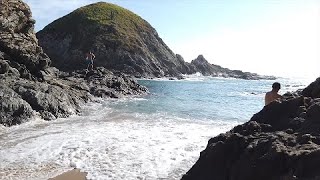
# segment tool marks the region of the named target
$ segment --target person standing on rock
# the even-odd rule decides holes
[[[87,70],[86,70],[88,73],[90,67],[90,70],[93,70],[93,60],[95,59],[95,55],[91,52],[93,51],[88,51],[90,52],[86,53],[86,61],[88,65],[87,66]]]
[[[273,82],[272,89],[271,91],[266,93],[265,98],[265,105],[267,105],[273,101],[279,98],[282,98],[282,96],[278,94],[278,90],[279,91],[281,87],[280,83],[276,82],[274,84]]]

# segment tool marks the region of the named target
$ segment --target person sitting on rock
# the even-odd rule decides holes
[[[278,92],[280,89],[281,88],[280,83],[276,82],[274,84],[273,82],[272,89],[271,91],[266,93],[265,98],[265,105],[267,105],[273,101],[279,98],[282,98],[282,96],[278,94]]]
[[[87,66],[87,70],[86,70],[88,73],[90,67],[90,70],[93,70],[93,61],[95,58],[95,56],[90,50],[89,53],[86,53],[86,61],[88,65]]]

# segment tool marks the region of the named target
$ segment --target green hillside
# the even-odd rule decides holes
[[[72,34],[80,40],[83,41],[83,37],[88,36],[86,37],[102,38],[109,41],[109,45],[117,46],[118,47],[120,46],[128,50],[133,51],[137,51],[141,45],[141,38],[139,33],[144,32],[153,31],[153,28],[144,20],[139,16],[128,10],[116,5],[108,3],[102,2],[97,3],[82,7],[63,17],[55,21],[44,29],[58,31],[63,35],[68,34]],[[103,34],[103,38],[98,36]]]

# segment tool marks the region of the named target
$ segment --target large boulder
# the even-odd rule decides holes
[[[3,124],[9,126],[17,124],[19,124],[28,120],[28,118],[32,117],[33,115],[33,110],[31,106],[24,100],[13,90],[7,86],[0,84],[0,124]]]
[[[196,164],[181,178],[184,180],[209,180],[213,179],[218,180],[285,180],[316,180],[320,179],[320,168],[318,165],[320,161],[320,98],[305,97],[298,93],[287,94],[282,100],[273,102],[266,106],[259,112],[252,117],[250,121],[244,124],[237,126],[230,131],[210,139],[205,150],[200,153],[200,157]],[[309,89],[315,89],[319,88],[319,84],[314,83],[302,91],[309,95],[307,92],[314,92]]]

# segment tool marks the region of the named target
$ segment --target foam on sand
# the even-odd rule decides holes
[[[86,180],[86,177],[87,173],[83,172],[82,172],[78,169],[75,169],[71,170],[55,177],[53,178],[48,179],[50,180]]]
[[[102,104],[88,104],[82,116],[75,116],[50,122],[36,122],[10,128],[0,135],[0,142],[2,146],[0,150],[0,179],[48,179],[74,168],[78,168],[88,173],[87,179],[156,179],[179,179],[194,163],[198,157],[201,150],[205,148],[209,138],[232,128],[238,122],[208,121],[197,121],[179,118],[160,113],[149,114],[120,112],[109,108]]]

